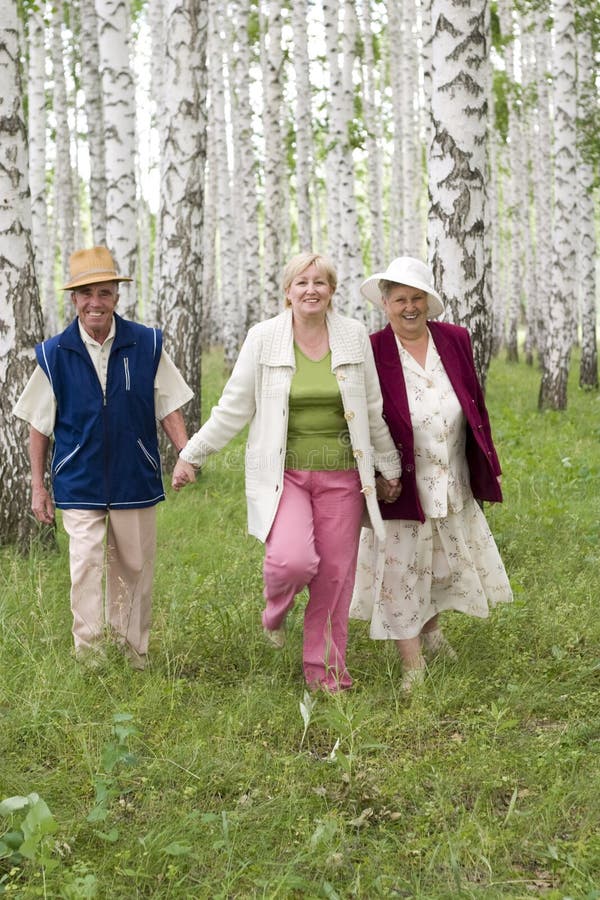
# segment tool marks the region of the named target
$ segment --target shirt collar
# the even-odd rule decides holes
[[[116,324],[113,316],[109,333],[102,345],[86,332],[78,318],[79,333],[84,343],[94,347],[103,347],[107,342],[111,342],[114,338],[116,333]]]

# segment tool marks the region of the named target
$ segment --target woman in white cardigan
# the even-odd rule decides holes
[[[348,688],[352,682],[345,663],[349,606],[352,593],[361,520],[366,509],[376,533],[383,534],[383,525],[376,498],[375,470],[382,474],[387,498],[392,502],[399,494],[400,459],[382,416],[382,400],[370,343],[363,324],[335,313],[330,304],[337,285],[336,272],[329,260],[315,253],[301,253],[290,260],[282,278],[287,307],[280,315],[251,327],[222,396],[207,421],[182,450],[172,477],[175,490],[195,480],[195,471],[209,455],[221,449],[250,422],[246,452],[245,469],[249,532],[267,544],[263,571],[266,606],[261,618],[266,636],[276,648],[285,643],[284,622],[298,592],[308,585],[309,598],[304,617],[303,667],[307,684],[330,691]]]

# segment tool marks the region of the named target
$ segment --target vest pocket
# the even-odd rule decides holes
[[[158,463],[150,453],[147,449],[144,444],[140,438],[138,438],[137,443],[147,460],[148,460],[155,471],[158,471],[159,467]]]
[[[80,444],[77,444],[71,452],[64,456],[58,461],[54,467],[53,474],[55,477],[59,473],[66,463],[70,461],[76,454],[80,448]]]

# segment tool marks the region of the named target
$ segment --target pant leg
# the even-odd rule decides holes
[[[69,537],[69,554],[71,585],[71,608],[73,616],[73,625],[72,630],[76,652],[84,652],[92,648],[102,640],[104,625],[104,594],[103,585],[106,521],[106,510],[94,510],[65,509],[62,513],[63,526]]]
[[[306,681],[310,684],[320,684],[330,690],[350,687],[352,681],[345,664],[349,611],[355,576],[361,521],[364,508],[364,499],[360,489],[360,480],[356,470],[327,472],[313,472],[313,487],[312,494],[315,547],[320,561],[318,570],[309,587],[309,601],[305,611],[303,662]]]
[[[148,649],[151,620],[152,590],[156,547],[156,507],[139,509],[110,510],[107,538],[107,611],[108,621],[118,639],[122,640],[138,654],[144,656]]]
[[[271,630],[279,628],[293,605],[295,596],[313,579],[319,564],[319,558],[315,550],[311,500],[308,488],[311,473],[286,469],[284,476],[284,485],[282,495],[273,525],[267,538],[263,571],[266,606],[262,616],[263,626]]]

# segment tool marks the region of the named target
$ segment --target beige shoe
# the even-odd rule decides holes
[[[401,685],[401,689],[404,693],[409,694],[415,686],[423,684],[425,676],[426,667],[420,667],[418,668],[404,669]]]
[[[284,626],[278,629],[270,630],[265,627],[263,630],[265,636],[268,642],[276,649],[281,649],[285,646],[286,640],[286,634]]]
[[[445,637],[440,629],[436,629],[429,632],[423,632],[422,636],[423,650],[428,659],[431,660],[438,656],[454,661],[458,659],[457,653]]]

